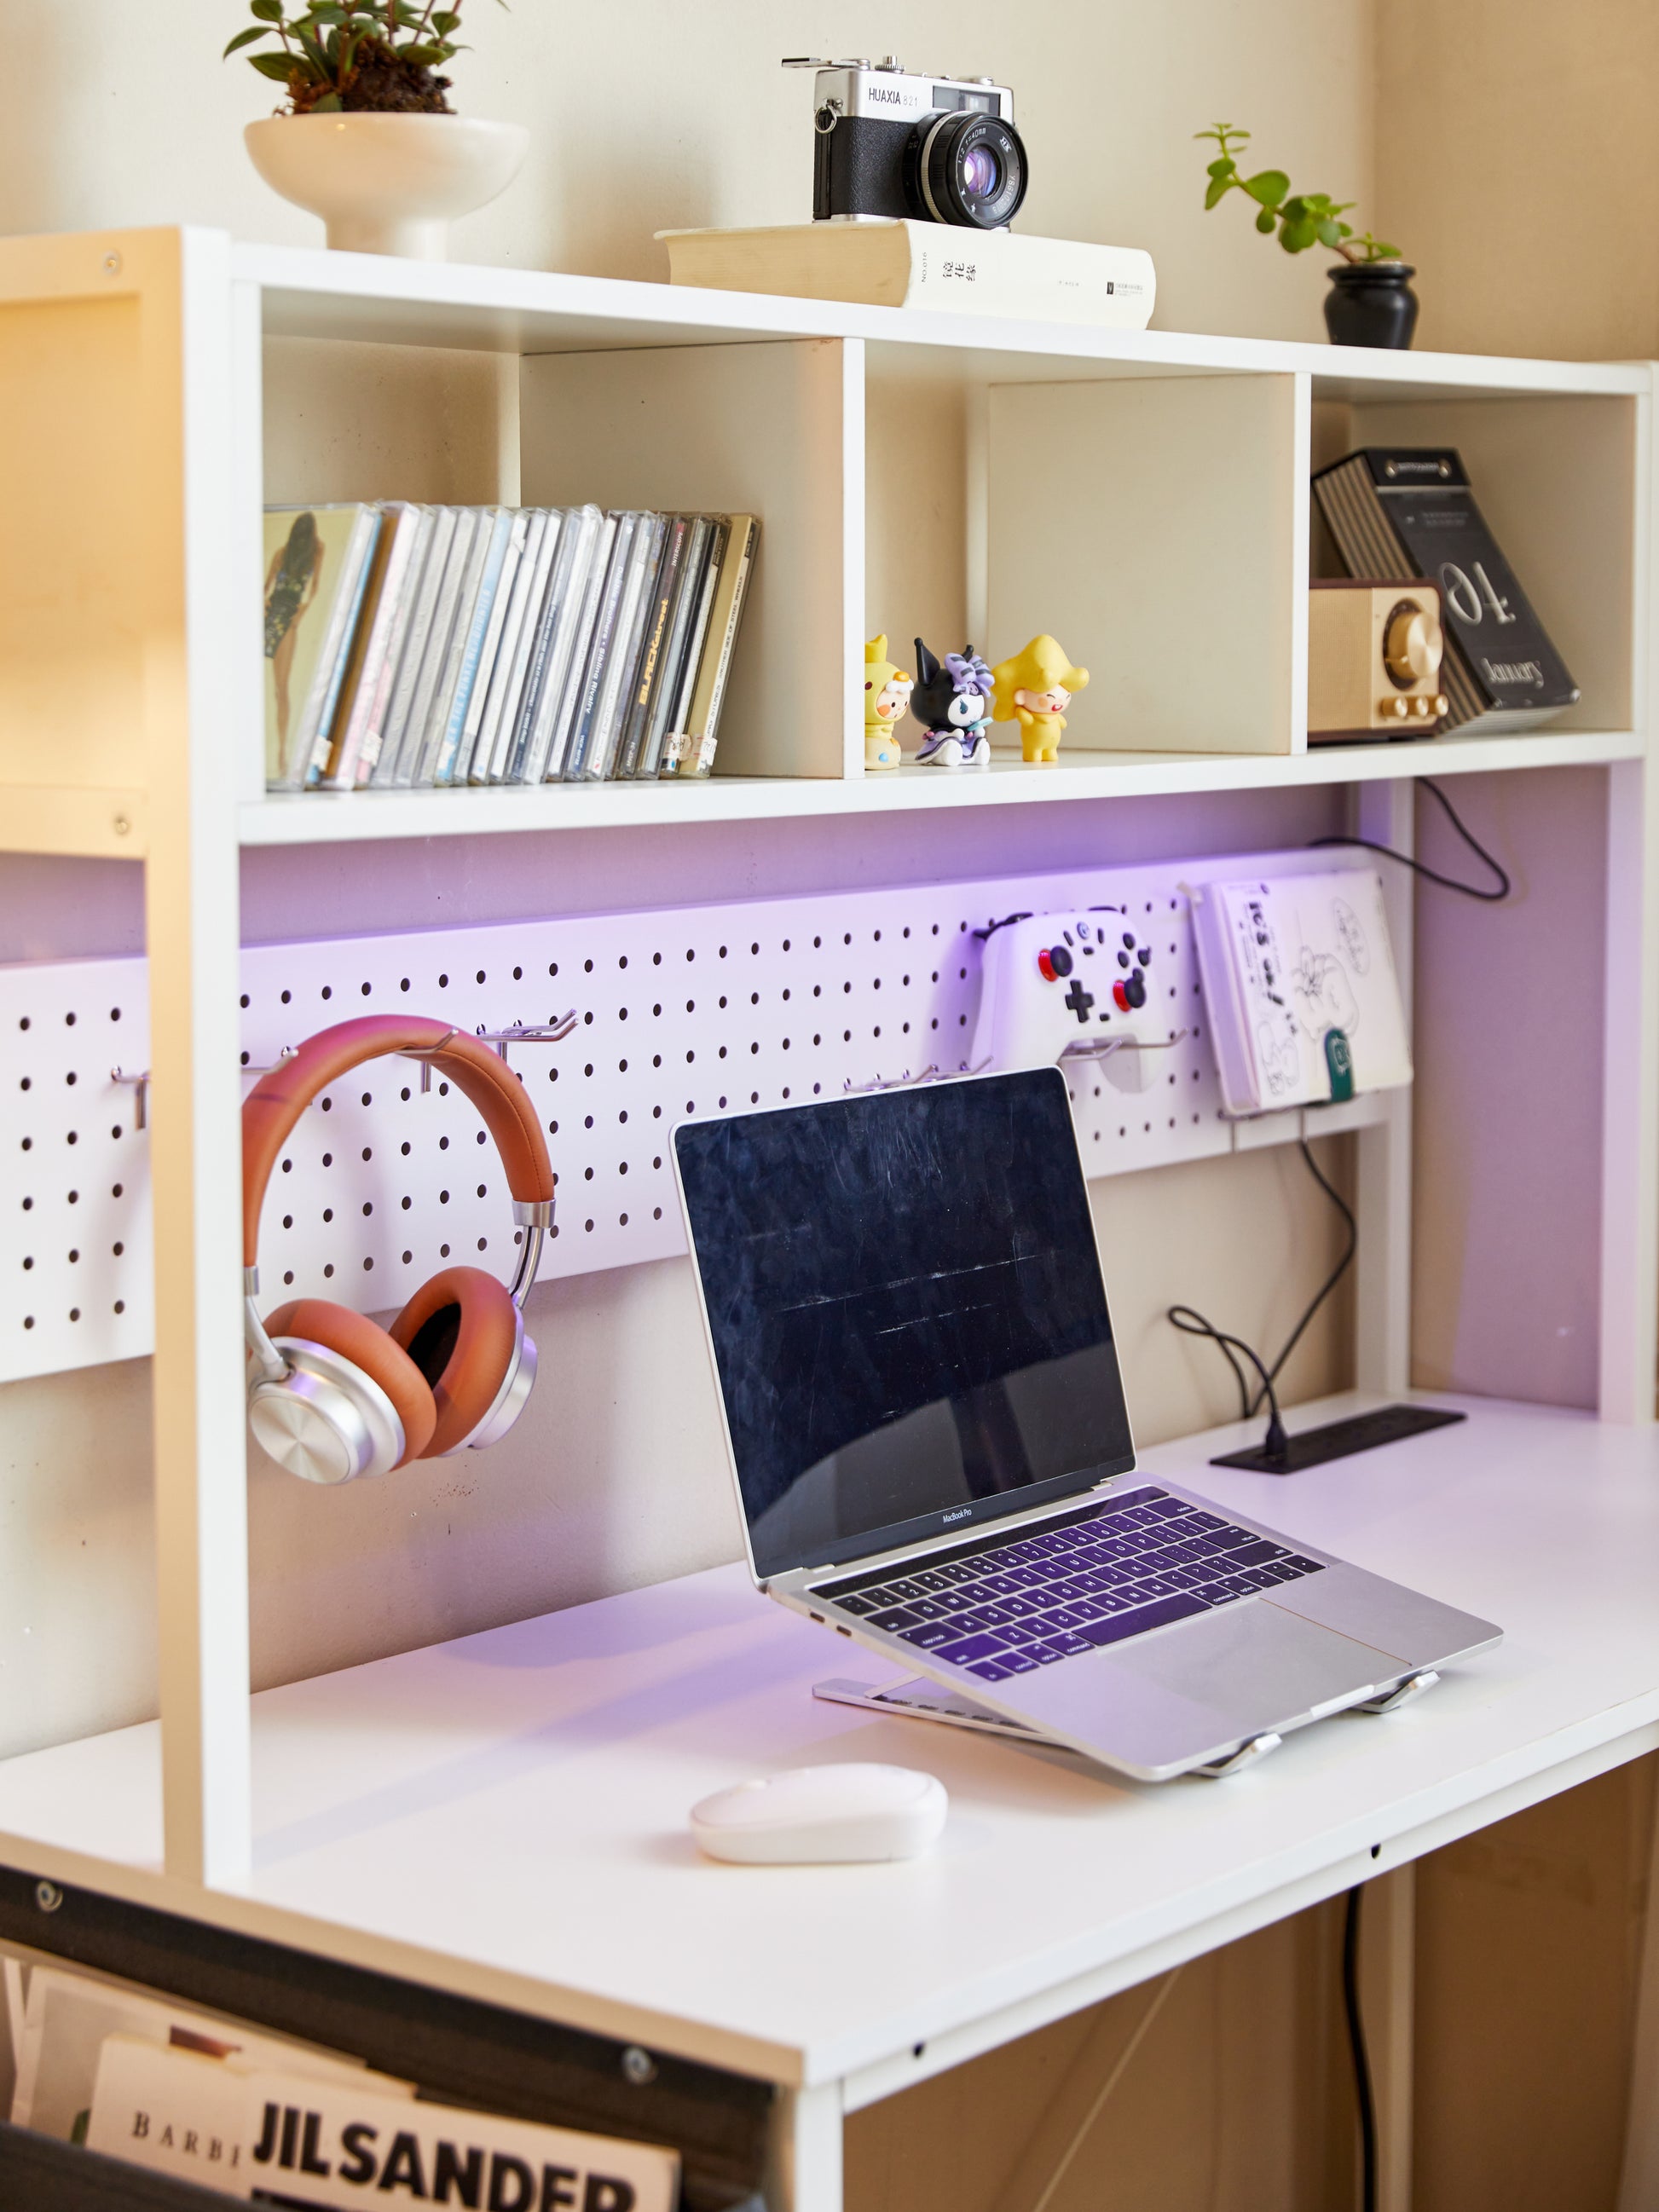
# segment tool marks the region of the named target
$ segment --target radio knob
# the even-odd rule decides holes
[[[1438,673],[1443,651],[1443,636],[1439,623],[1432,613],[1407,602],[1397,609],[1389,623],[1384,643],[1384,659],[1390,678],[1403,686],[1430,681]]]

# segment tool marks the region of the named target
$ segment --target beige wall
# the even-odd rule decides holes
[[[1251,232],[1241,204],[1206,219],[1200,208],[1204,152],[1190,137],[1219,116],[1253,125],[1261,153],[1311,184],[1363,197],[1370,183],[1370,0],[1285,0],[1268,21],[1228,0],[1187,0],[1177,9],[1110,9],[1070,0],[1020,8],[1001,0],[967,0],[948,11],[917,0],[777,5],[775,0],[727,0],[714,9],[665,0],[593,8],[516,0],[511,14],[472,0],[454,97],[468,112],[524,122],[534,134],[527,167],[508,196],[458,229],[457,258],[653,279],[666,272],[652,231],[676,225],[791,222],[810,215],[811,80],[777,69],[784,52],[898,54],[918,68],[994,74],[1016,88],[1035,179],[1022,222],[1036,231],[1146,245],[1160,266],[1160,321],[1169,327],[1318,336],[1322,279],[1310,260],[1295,264]],[[239,140],[243,124],[272,110],[278,89],[219,49],[246,17],[238,0],[170,0],[158,15],[124,0],[88,0],[72,10],[14,5],[7,23],[11,92],[0,149],[0,230],[30,231],[188,220],[284,243],[320,243],[319,224],[276,198],[253,175]]]
[[[1651,248],[1659,212],[1659,173],[1651,158],[1650,94],[1659,70],[1659,14],[1644,0],[1602,0],[1567,7],[1556,0],[1376,0],[1376,203],[1382,231],[1417,265],[1423,307],[1418,343],[1451,349],[1574,358],[1647,357],[1659,352],[1659,256]]]

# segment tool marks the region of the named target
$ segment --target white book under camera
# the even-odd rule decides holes
[[[894,307],[1133,329],[1146,328],[1155,304],[1156,276],[1151,255],[1139,249],[899,219],[731,229],[668,230],[656,234],[667,247],[673,283]]]

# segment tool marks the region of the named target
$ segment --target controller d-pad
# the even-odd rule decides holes
[[[1065,1003],[1073,1011],[1079,1023],[1085,1023],[1095,1002],[1094,996],[1083,987],[1080,978],[1073,977],[1065,995]]]

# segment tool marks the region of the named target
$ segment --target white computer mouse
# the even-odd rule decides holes
[[[949,1802],[944,1785],[931,1774],[886,1764],[852,1763],[787,1770],[716,1792],[693,1807],[690,1817],[692,1833],[703,1852],[720,1860],[747,1864],[893,1861],[915,1856],[930,1848],[944,1829]]]

